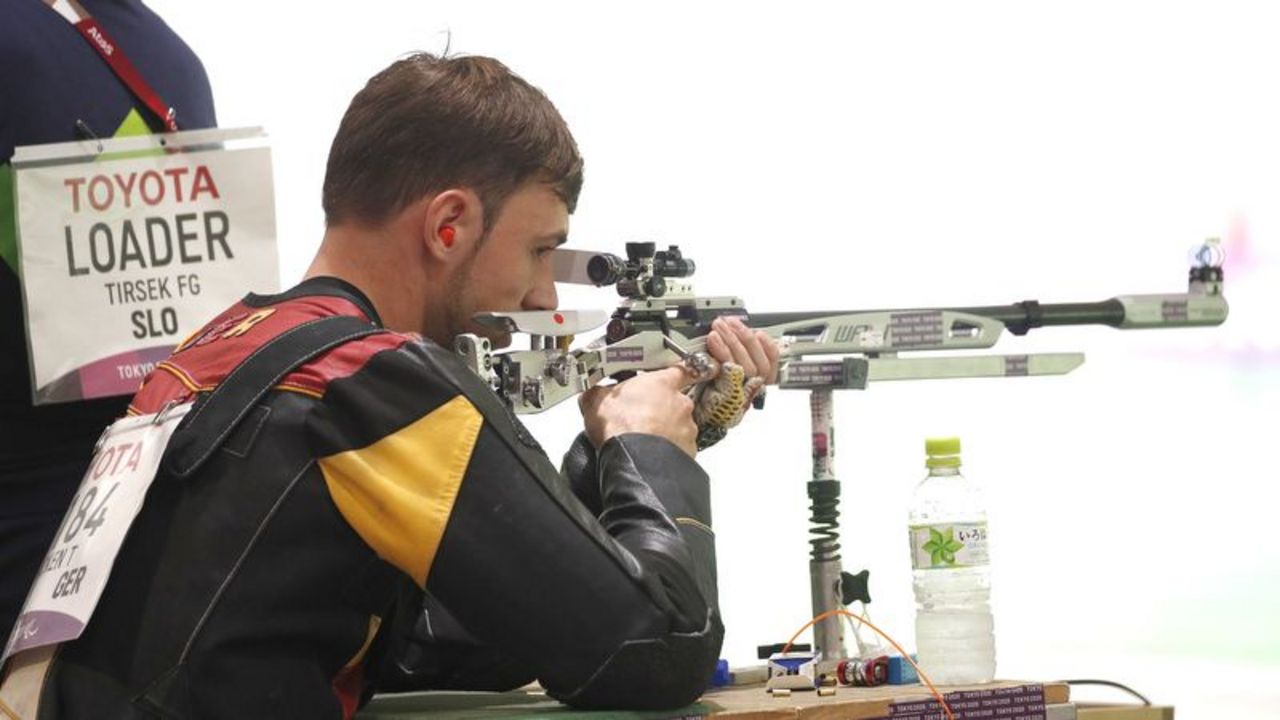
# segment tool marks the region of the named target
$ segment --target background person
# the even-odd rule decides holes
[[[0,642],[7,639],[39,565],[93,454],[93,446],[105,427],[126,411],[127,396],[33,406],[18,262],[10,159],[17,146],[86,139],[86,132],[102,138],[146,134],[164,127],[129,90],[67,20],[41,0],[10,0],[0,4],[0,138],[0,326]],[[181,129],[209,128],[217,124],[207,74],[194,52],[153,12],[137,0],[82,0],[81,5],[113,38],[148,84],[175,109]],[[74,328],[74,317],[68,317],[67,328]]]

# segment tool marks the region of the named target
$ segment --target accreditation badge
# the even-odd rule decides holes
[[[41,566],[6,645],[0,664],[16,653],[72,640],[82,635],[99,600],[128,531],[141,508],[147,492],[155,478],[165,449],[176,427],[193,405],[187,402],[150,415],[121,418],[106,430]]]
[[[271,156],[260,128],[227,130],[202,130],[16,148],[12,163],[17,234],[34,404],[43,404],[134,393],[145,376],[185,337],[248,292],[273,293],[279,287]]]

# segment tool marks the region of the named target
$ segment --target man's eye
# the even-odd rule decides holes
[[[555,246],[548,246],[544,247],[540,247],[536,249],[536,255],[541,258],[544,257],[549,256],[551,252],[555,250]]]

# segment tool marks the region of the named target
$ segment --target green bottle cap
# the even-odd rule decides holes
[[[957,467],[961,466],[960,455],[960,440],[956,437],[949,437],[945,438],[928,438],[925,442],[927,458],[926,465],[931,468],[938,467]]]

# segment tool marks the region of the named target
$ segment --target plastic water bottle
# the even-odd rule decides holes
[[[987,528],[984,499],[980,488],[960,473],[960,442],[958,438],[933,438],[926,441],[928,475],[915,489],[909,519],[914,591],[917,605],[916,634],[918,662],[935,684],[965,684],[990,682],[995,675],[994,627],[990,604],[990,583]]]

